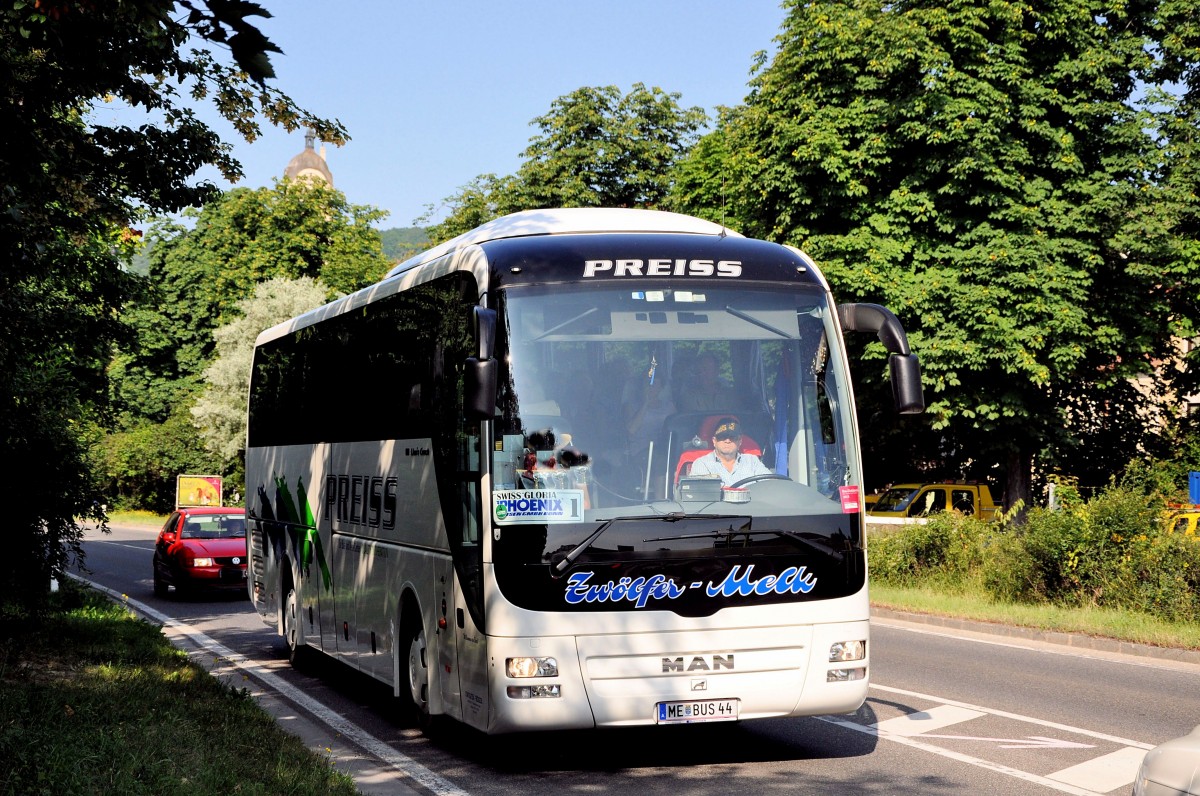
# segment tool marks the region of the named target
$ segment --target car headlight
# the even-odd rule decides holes
[[[506,659],[506,673],[509,678],[555,677],[559,675],[556,658],[551,657],[519,657]]]
[[[205,567],[214,566],[215,563],[213,558],[209,557],[199,557],[191,560],[191,566],[196,567]]]

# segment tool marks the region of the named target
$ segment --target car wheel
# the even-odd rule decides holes
[[[307,663],[309,655],[309,648],[300,641],[300,611],[297,594],[295,588],[289,585],[285,601],[283,622],[284,626],[284,636],[288,651],[289,661],[294,668],[302,668]]]
[[[153,590],[155,597],[164,598],[168,595],[168,584],[164,581],[156,570],[153,576]]]

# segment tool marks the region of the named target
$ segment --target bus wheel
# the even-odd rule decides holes
[[[285,601],[283,622],[284,626],[284,636],[288,651],[289,661],[294,668],[302,668],[308,659],[308,648],[300,642],[299,609],[298,598],[295,588],[289,584]]]
[[[408,695],[419,723],[425,727],[429,722],[429,704],[428,693],[430,680],[428,667],[426,638],[420,623],[413,623],[409,628],[406,666],[407,674]]]

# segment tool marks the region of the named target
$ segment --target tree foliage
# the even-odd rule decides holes
[[[140,423],[108,435],[104,441],[98,469],[103,473],[101,484],[110,506],[119,509],[135,509],[166,513],[175,505],[177,476],[181,474],[214,472],[214,457],[206,450],[194,424],[190,413],[191,399],[175,406],[163,421]]]
[[[370,225],[386,215],[375,208],[350,204],[341,192],[318,183],[280,181],[273,188],[234,189],[199,210],[187,210],[191,225],[169,220],[159,221],[149,232],[148,293],[127,314],[138,335],[135,343],[118,358],[113,380],[122,408],[136,417],[159,421],[172,412],[175,405],[198,391],[202,374],[214,356],[213,330],[239,316],[238,303],[252,295],[259,283],[275,277],[320,279],[329,291],[328,298],[354,291],[381,279],[391,265],[382,252],[379,234]]]
[[[695,140],[708,118],[700,107],[681,108],[678,93],[669,93],[637,83],[623,96],[617,86],[583,87],[554,100],[548,113],[532,121],[539,131],[522,154],[523,162],[516,175],[499,177],[493,174],[481,175],[444,202],[451,212],[446,219],[430,227],[430,236],[436,242],[444,241],[500,215],[526,209],[557,207],[655,207],[661,205],[668,194],[670,170]]]
[[[252,139],[258,134],[257,116],[290,129],[303,125],[315,128],[324,141],[341,142],[346,134],[339,124],[313,117],[263,81],[271,76],[267,53],[276,50],[251,23],[267,13],[247,0],[150,0],[138,3],[44,0],[10,3],[0,9],[0,172],[5,176],[0,191],[0,306],[7,329],[0,341],[0,431],[13,472],[10,488],[21,497],[8,516],[7,554],[0,563],[0,598],[37,603],[50,579],[79,548],[78,516],[93,516],[100,497],[90,467],[87,435],[93,407],[101,396],[109,344],[121,334],[118,315],[133,284],[121,265],[128,257],[133,225],[145,212],[173,212],[215,195],[214,186],[189,182],[201,166],[214,165],[232,178],[241,173],[226,144],[185,105],[192,100],[211,99],[242,135]],[[152,113],[142,127],[96,124],[91,109],[109,99]],[[229,53],[217,55],[204,45],[213,43]]]
[[[1020,2],[832,0],[808,3],[791,0],[775,58],[762,62],[745,107],[723,114],[719,128],[682,165],[674,196],[679,208],[713,217],[721,207],[744,232],[802,246],[820,261],[840,298],[879,301],[899,313],[922,360],[929,408],[925,452],[908,458],[937,460],[947,448],[1008,471],[1009,499],[1027,496],[1032,460],[1064,461],[1090,448],[1075,412],[1100,405],[1114,427],[1133,428],[1156,396],[1129,391],[1121,402],[1101,398],[1173,356],[1173,335],[1195,333],[1200,287],[1196,247],[1195,158],[1198,23],[1185,4],[1165,1],[1103,7],[1077,0],[1030,4]],[[1168,390],[1189,389],[1184,372],[1164,372]],[[1161,90],[1182,79],[1184,92]]]
[[[275,277],[256,286],[253,296],[238,303],[240,315],[214,331],[216,357],[204,372],[204,392],[190,411],[205,447],[221,461],[227,463],[239,459],[246,442],[246,411],[255,340],[261,331],[326,303],[329,291],[322,283],[309,277],[294,279]]]
[[[409,227],[405,228],[392,228],[380,230],[380,234],[384,255],[392,262],[399,262],[405,260],[429,247],[430,239],[425,229],[421,227]]]

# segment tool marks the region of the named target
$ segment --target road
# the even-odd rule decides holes
[[[151,583],[152,530],[125,526],[106,536],[90,532],[86,540],[88,579],[147,608],[155,620],[207,649],[229,676],[278,708],[275,715],[321,727],[308,741],[354,772],[364,793],[515,794],[588,793],[636,789],[641,794],[726,794],[735,789],[766,795],[780,793],[919,794],[1003,793],[1008,794],[1129,793],[1135,770],[1145,751],[1200,724],[1200,664],[1087,650],[887,619],[872,620],[872,687],[866,704],[854,715],[681,727],[557,733],[489,738],[459,727],[442,728],[431,740],[393,713],[389,690],[332,661],[301,673],[288,667],[283,643],[260,621],[244,596],[155,599]]]

